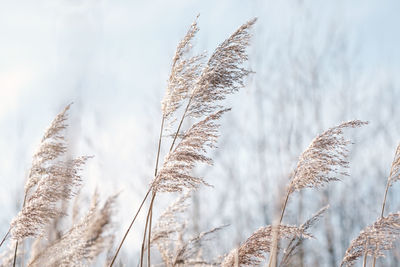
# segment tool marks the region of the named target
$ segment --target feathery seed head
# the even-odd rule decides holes
[[[259,229],[252,234],[238,249],[233,250],[226,256],[221,265],[223,267],[246,266],[257,266],[265,259],[266,253],[270,252],[271,246],[273,244],[274,238],[283,239],[289,239],[294,237],[294,236],[307,238],[311,238],[312,236],[303,230],[296,226],[291,226],[285,225],[273,226],[269,225]],[[235,259],[240,260],[236,263]]]
[[[391,168],[390,174],[388,179],[389,185],[390,186],[395,182],[399,180],[400,180],[400,143],[397,147],[394,158],[392,163]]]
[[[215,103],[225,99],[227,95],[237,91],[244,86],[244,79],[252,72],[242,67],[243,63],[248,60],[248,56],[246,50],[249,45],[251,36],[250,31],[257,19],[253,19],[244,24],[227,39],[223,43],[218,46],[208,61],[195,85],[190,98],[191,103],[187,114],[193,117],[199,117],[213,112],[222,107]]]
[[[62,215],[62,208],[57,205],[60,201],[69,199],[76,194],[78,188],[81,184],[81,179],[80,172],[83,166],[89,157],[82,157],[64,162],[58,162],[46,168],[46,171],[42,178],[38,181],[35,191],[27,198],[24,206],[11,224],[11,231],[13,239],[20,239],[31,236],[39,236],[44,233],[46,225],[53,219],[61,215]]]
[[[371,256],[380,257],[384,257],[383,251],[392,249],[396,240],[397,240],[400,235],[400,213],[393,213],[385,217],[379,219],[372,225],[368,226],[363,230],[362,230],[357,238],[352,241],[349,247],[346,251],[345,256],[342,261],[341,266],[353,266],[358,258],[362,257],[366,253]]]
[[[109,248],[110,243],[113,239],[113,235],[107,233],[112,224],[112,216],[114,212],[114,205],[118,195],[113,195],[107,199],[107,200],[101,208],[99,206],[99,202],[97,201],[93,203],[88,213],[81,219],[79,223],[75,225],[55,243],[49,247],[42,253],[30,260],[29,266],[33,267],[38,266],[87,266],[102,252]]]
[[[214,148],[218,137],[218,129],[219,125],[217,122],[224,113],[231,109],[224,109],[210,115],[203,120],[193,125],[182,137],[181,141],[171,152],[166,155],[163,165],[158,174],[154,179],[152,183],[153,189],[160,192],[174,192],[181,191],[184,189],[191,189],[196,188],[201,184],[206,184],[202,178],[192,176],[191,172],[197,163],[201,163],[212,164],[212,159],[206,156],[207,148]]]
[[[368,123],[357,120],[352,120],[354,121],[345,122],[335,127],[329,129],[316,137],[305,151],[301,154],[291,182],[289,186],[289,192],[291,193],[307,187],[311,188],[316,187],[321,187],[330,182],[340,180],[335,175],[347,175],[346,169],[349,167],[348,156],[348,151],[347,146],[351,143],[342,136],[345,128],[357,128]],[[345,169],[342,171],[339,169]]]
[[[66,147],[64,135],[64,131],[67,126],[66,121],[68,117],[67,113],[72,103],[65,107],[63,111],[58,114],[49,127],[45,132],[42,138],[39,148],[33,157],[32,165],[30,169],[28,178],[25,187],[25,195],[27,195],[31,189],[35,186],[42,176],[46,174],[46,167],[54,160],[58,158],[66,152]]]
[[[192,48],[192,41],[198,31],[197,22],[197,17],[183,39],[178,45],[174,56],[170,75],[165,96],[161,103],[162,105],[162,109],[163,117],[167,119],[171,119],[172,115],[181,105],[183,100],[184,100],[189,96],[189,92],[198,78],[204,65],[205,53],[195,56],[189,56]]]

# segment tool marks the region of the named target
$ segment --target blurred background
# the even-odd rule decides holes
[[[346,132],[352,141],[349,176],[323,190],[305,190],[291,198],[284,223],[300,224],[329,202],[330,208],[324,217],[312,230],[316,239],[305,242],[298,256],[299,266],[338,266],[351,240],[357,236],[360,230],[378,218],[387,178],[396,147],[400,139],[400,82],[399,78],[400,64],[400,2],[395,0],[275,1],[204,0],[200,1],[156,1],[58,0],[16,1],[0,0],[0,231],[5,233],[11,220],[21,207],[24,182],[31,163],[31,159],[44,131],[58,112],[69,103],[74,102],[70,114],[68,137],[72,155],[94,155],[87,165],[84,177],[83,194],[90,196],[97,186],[102,198],[121,190],[118,207],[116,240],[120,240],[147,189],[153,175],[161,115],[160,102],[163,96],[176,46],[198,13],[200,30],[195,41],[195,51],[208,51],[210,55],[215,47],[247,20],[258,16],[251,47],[249,66],[254,72],[247,81],[247,86],[225,102],[234,109],[223,118],[219,146],[211,155],[215,161],[214,167],[201,166],[195,171],[214,187],[203,188],[195,194],[188,215],[188,225],[193,233],[228,224],[209,244],[207,253],[214,255],[224,254],[244,240],[256,229],[272,222],[282,190],[301,153],[318,133],[345,120],[358,119],[370,121],[368,126]],[[142,216],[128,238],[122,257],[127,266],[136,266],[143,226]],[[386,212],[400,211],[399,184],[390,189]],[[384,266],[400,266],[400,251],[396,249],[379,262]],[[165,195],[156,204],[155,218],[160,214],[171,196]]]

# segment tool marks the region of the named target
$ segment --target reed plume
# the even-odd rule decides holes
[[[345,255],[341,263],[341,266],[353,266],[358,258],[362,257],[364,255],[369,255],[375,258],[384,257],[384,251],[393,249],[394,243],[398,238],[400,234],[400,213],[392,213],[385,217],[380,218],[373,224],[369,226],[362,230],[357,238],[352,241],[349,247],[346,251]],[[365,259],[364,262],[365,265]]]
[[[253,19],[244,24],[235,31],[232,35],[216,48],[214,52],[209,59],[193,89],[188,107],[188,116],[198,117],[215,112],[215,110],[222,109],[221,105],[216,104],[220,101],[225,99],[227,95],[237,92],[240,88],[244,87],[244,79],[252,72],[241,65],[248,60],[248,56],[246,50],[250,43],[251,34],[250,31],[257,19]]]
[[[208,116],[203,120],[195,124],[183,134],[181,141],[171,152],[166,155],[163,165],[159,172],[152,182],[153,190],[157,192],[178,192],[184,189],[194,189],[203,184],[207,184],[202,178],[191,175],[192,169],[199,163],[212,164],[212,159],[206,156],[207,148],[214,148],[218,137],[218,129],[219,125],[217,122],[224,113],[231,109],[224,109]]]
[[[222,262],[221,267],[250,266],[257,266],[263,262],[266,258],[266,254],[270,252],[275,237],[279,240],[284,239],[291,239],[295,237],[309,238],[313,237],[303,229],[296,226],[283,225],[275,226],[268,225],[259,229],[252,234],[239,248],[233,250],[226,256]]]
[[[388,179],[390,186],[395,182],[399,180],[400,180],[400,143],[397,147],[393,161],[391,167],[390,174],[388,178]]]
[[[92,205],[88,213],[81,219],[79,223],[75,225],[58,240],[58,241],[30,260],[28,266],[87,266],[101,253],[107,250],[112,244],[113,234],[108,233],[112,225],[112,217],[114,214],[114,206],[117,195],[109,197],[102,207],[99,206],[99,202],[96,200]]]
[[[305,151],[301,155],[297,164],[295,171],[293,172],[291,181],[288,186],[278,225],[282,223],[283,218],[288,202],[290,195],[296,191],[306,188],[319,188],[324,186],[330,182],[340,180],[335,176],[340,175],[348,175],[346,170],[349,166],[348,157],[348,151],[347,147],[351,142],[343,137],[344,129],[349,128],[357,128],[368,123],[357,120],[352,121],[346,122],[331,128],[316,137]],[[268,267],[275,267],[277,263],[276,259],[277,255],[277,248],[279,244],[279,238],[273,245],[269,260]]]
[[[66,151],[66,146],[64,132],[66,128],[67,112],[71,106],[68,104],[61,113],[59,113],[45,132],[38,150],[33,157],[33,161],[25,187],[25,192],[23,208],[11,223],[11,233],[13,238],[17,240],[29,237],[36,237],[42,235],[45,230],[45,226],[53,219],[63,214],[60,202],[69,199],[74,196],[81,184],[82,180],[80,174],[83,166],[89,157],[84,156],[73,159],[64,159]]]
[[[177,47],[172,61],[171,72],[169,77],[165,95],[161,103],[163,118],[168,119],[173,119],[173,113],[182,106],[182,101],[188,98],[190,90],[193,88],[201,73],[201,71],[204,65],[205,53],[199,55],[193,56],[190,55],[192,48],[192,43],[195,36],[199,30],[197,23],[197,18],[192,24],[184,37],[179,43]]]
[[[11,234],[14,239],[22,239],[28,237],[36,237],[42,235],[45,230],[45,226],[53,219],[61,215],[62,215],[62,210],[57,204],[63,200],[69,199],[75,194],[77,189],[81,184],[81,177],[79,173],[89,157],[80,157],[75,159],[71,160],[57,162],[46,168],[46,172],[43,176],[37,183],[36,188],[34,193],[28,197],[24,206],[17,216],[13,220],[11,224]]]
[[[348,151],[347,147],[351,142],[343,137],[343,131],[347,128],[357,128],[368,123],[357,120],[345,122],[339,125],[329,129],[316,137],[305,151],[301,155],[289,187],[289,192],[291,193],[306,188],[320,188],[332,181],[338,181],[337,175],[347,176],[348,174],[346,170],[349,166],[348,157]]]
[[[46,176],[48,172],[48,168],[50,167],[52,162],[62,156],[67,150],[65,139],[64,132],[68,125],[66,123],[68,117],[67,113],[70,108],[71,104],[70,104],[65,107],[63,111],[57,115],[42,137],[40,145],[37,151],[33,156],[32,165],[29,171],[29,175],[27,181],[25,185],[25,199],[27,196],[31,189],[36,186],[40,179]]]
[[[347,147],[351,142],[343,137],[343,131],[347,128],[355,128],[367,124],[367,122],[356,120],[345,122],[337,126],[331,128],[316,137],[305,151],[301,155],[297,164],[295,171],[293,172],[291,181],[288,187],[279,222],[281,224],[288,201],[290,195],[294,192],[306,188],[319,188],[324,186],[331,181],[336,181],[340,180],[335,175],[342,175],[347,176],[348,174],[346,170],[349,166],[348,157],[348,151]]]

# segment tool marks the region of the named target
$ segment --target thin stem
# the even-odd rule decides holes
[[[382,206],[380,218],[382,219],[384,214],[385,206],[388,192],[390,185],[390,179],[391,175],[390,175],[388,180],[387,183],[386,187],[383,201]],[[373,262],[373,266],[375,267],[376,259],[376,255],[374,255]],[[392,173],[392,170],[391,171]]]
[[[387,195],[390,185],[390,180],[388,180],[386,187],[383,201],[382,205],[381,214],[381,218],[383,218],[385,206],[387,197]]]
[[[155,196],[157,194],[153,193],[149,209],[147,215],[146,220],[145,227],[142,244],[141,255],[140,266],[142,267],[143,265],[143,261],[145,246],[146,237],[147,233],[147,229],[151,227],[150,226],[149,223],[151,219],[150,219],[152,211],[152,208],[151,208],[154,202]],[[150,235],[149,238],[150,240]]]
[[[273,241],[272,246],[273,246],[270,252],[269,262],[268,263],[268,267],[276,267],[277,263],[276,261],[277,247],[278,246],[277,242],[278,238],[277,234],[273,234]]]
[[[147,255],[148,261],[147,266],[150,266],[151,256],[150,245],[151,235],[152,215],[153,214],[152,212],[155,195],[157,193],[153,192],[153,196],[150,204],[149,211],[150,218],[149,221],[149,225],[148,244],[148,248]],[[163,116],[162,119],[160,130],[158,145],[157,155],[156,159],[156,163],[155,168],[154,177],[157,177],[158,171],[158,167],[160,155],[161,146],[163,129],[164,129],[165,116]]]
[[[139,213],[149,194],[153,186],[153,183],[148,190],[139,208],[132,221],[123,238],[117,250],[116,254],[115,254],[111,263],[109,267],[112,267],[125,240],[131,228]],[[155,170],[155,176],[156,176],[158,171],[158,167],[160,155],[161,145],[163,129],[164,127],[165,118],[163,115],[162,120],[160,130],[158,145],[156,161]]]
[[[145,246],[145,242],[147,234],[147,230],[149,221],[150,213],[151,209],[149,208],[146,218],[145,228],[144,231],[142,243],[141,248],[140,265],[140,267],[143,267],[143,261]],[[154,197],[154,194],[153,195]]]
[[[156,192],[154,192],[153,195],[149,208],[148,214],[147,216],[145,228],[145,232],[142,245],[141,257],[140,266],[142,267],[143,259],[145,238],[147,229],[148,226],[149,228],[148,245],[148,266],[150,266],[150,236],[151,232],[152,216],[152,212],[154,200],[156,196]],[[182,116],[170,147],[169,151],[170,153],[173,149],[181,128],[192,100],[193,96],[192,94],[192,96],[189,100],[184,112]],[[165,118],[163,115],[161,130],[160,133],[158,150],[156,163],[155,172],[155,178],[157,175],[158,169],[158,165],[160,150],[162,136],[163,126]]]
[[[177,130],[175,134],[171,145],[169,151],[170,153],[173,149],[178,136],[184,120],[189,109],[191,102],[193,98],[194,94],[192,93],[191,97],[190,97],[187,105],[179,123]],[[155,171],[155,176],[157,176],[159,158],[161,143],[163,128],[165,117],[163,116],[160,133],[158,150]],[[156,195],[156,193],[154,193],[152,199],[149,209],[147,219],[146,218],[145,234],[146,236],[147,227],[150,220],[150,224],[149,227],[151,227],[151,223],[152,219],[149,217],[152,217],[152,211],[154,199]],[[142,245],[141,259],[140,263],[142,267],[143,259],[145,236],[144,237]],[[150,246],[148,246],[148,257],[149,259],[150,250]],[[151,186],[150,189],[152,188]],[[149,238],[150,240],[150,235]]]
[[[18,245],[18,241],[17,239],[14,253],[13,266],[14,267],[16,266],[17,253]]]
[[[392,165],[389,176],[386,186],[383,200],[381,212],[380,217],[382,219],[384,215],[384,213],[386,202],[388,192],[390,185],[393,169],[393,165]],[[374,253],[373,266],[375,266],[376,260],[376,256]]]
[[[18,241],[17,239],[14,253],[13,267],[15,267],[16,262],[17,258],[18,242]],[[22,207],[22,210],[25,206],[27,197],[28,193],[29,192],[25,192],[24,199]]]
[[[156,162],[155,168],[155,172],[154,176],[157,176],[158,171],[158,167],[160,155],[161,145],[162,138],[162,134],[164,126],[165,116],[163,116],[161,124],[159,137],[158,146]]]
[[[151,235],[152,223],[152,217],[154,202],[156,196],[156,192],[154,192],[153,195],[150,205],[150,212],[149,223],[148,240],[148,245],[147,243],[148,251],[148,255],[147,253],[148,259],[147,266],[149,267],[151,266],[150,261],[151,263],[150,250]]]
[[[184,120],[185,119],[190,106],[193,98],[194,96],[194,92],[196,92],[196,90],[195,88],[193,92],[192,90],[191,98],[190,96],[188,103],[182,116],[176,132],[172,143],[170,147],[169,153],[170,152],[171,152],[174,146],[174,145],[179,133]]]
[[[270,254],[268,266],[271,267],[275,267],[277,263],[276,260],[276,255],[277,251],[276,251],[278,244],[278,239],[279,239],[278,235],[279,233],[274,237],[273,246],[270,253]],[[279,226],[281,225],[286,208],[291,191],[290,186],[287,191],[287,192],[284,203],[282,209],[278,225],[277,224],[278,229],[275,231],[279,231]]]
[[[272,248],[269,256],[268,267],[275,267],[277,263],[276,260],[276,255],[277,251],[276,250],[278,246],[279,239],[278,234],[279,236],[279,233],[275,233],[277,234],[274,234],[274,239],[272,244],[273,246]],[[291,191],[289,186],[287,193],[286,194],[285,201],[282,208],[281,215],[279,219],[279,223],[278,223],[276,231],[279,231],[279,226],[281,225],[283,218],[283,216],[285,213],[286,208],[289,198]]]
[[[2,240],[0,244],[0,248],[1,247],[7,238],[11,230],[11,229],[10,227],[8,231]]]
[[[368,239],[365,245],[364,252],[363,263],[363,267],[366,267],[367,261],[367,253],[368,243]]]
[[[140,205],[140,206],[130,224],[127,230],[124,235],[123,239],[122,239],[114,256],[109,266],[110,267],[112,267],[115,261],[122,246],[130,230],[138,215],[146,200],[152,188],[152,185],[151,185],[146,194]]]
[[[367,253],[364,253],[363,263],[363,267],[366,267],[367,259]]]
[[[280,225],[283,219],[284,214],[288,201],[290,193],[290,189],[289,189],[286,196],[285,201],[283,205],[283,207],[281,213],[280,219],[279,221],[279,225]]]

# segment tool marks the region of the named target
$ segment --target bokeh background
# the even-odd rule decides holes
[[[152,177],[157,146],[157,136],[161,117],[160,102],[163,96],[175,47],[197,15],[200,29],[195,42],[195,51],[211,51],[242,24],[253,17],[258,17],[251,48],[249,65],[254,72],[248,80],[245,88],[225,102],[233,110],[223,118],[219,148],[210,154],[215,161],[214,167],[201,166],[195,171],[214,187],[204,188],[195,194],[188,215],[188,225],[193,233],[228,224],[210,243],[205,253],[221,255],[237,245],[258,228],[272,222],[283,188],[301,153],[318,133],[345,120],[358,119],[369,121],[369,126],[347,132],[352,141],[350,176],[324,190],[307,190],[291,199],[285,223],[300,223],[329,202],[329,212],[313,230],[317,239],[304,243],[304,255],[299,254],[299,266],[338,266],[351,240],[358,235],[359,231],[378,217],[386,181],[395,149],[400,139],[400,89],[399,85],[400,57],[400,2],[395,0],[275,1],[204,0],[200,1],[156,1],[58,0],[16,1],[0,0],[0,231],[6,232],[10,222],[21,206],[24,181],[34,152],[45,129],[57,113],[66,105],[73,102],[70,114],[68,137],[72,155],[95,155],[85,170],[83,194],[89,196],[97,188],[103,197],[121,191],[118,206],[116,239],[120,239],[146,191]],[[142,231],[143,216],[128,238],[122,258],[128,267],[136,265]],[[389,194],[387,211],[400,211],[399,185],[394,185]],[[380,262],[384,266],[400,266],[400,251],[396,249]],[[155,215],[159,214],[172,197],[161,196]]]

